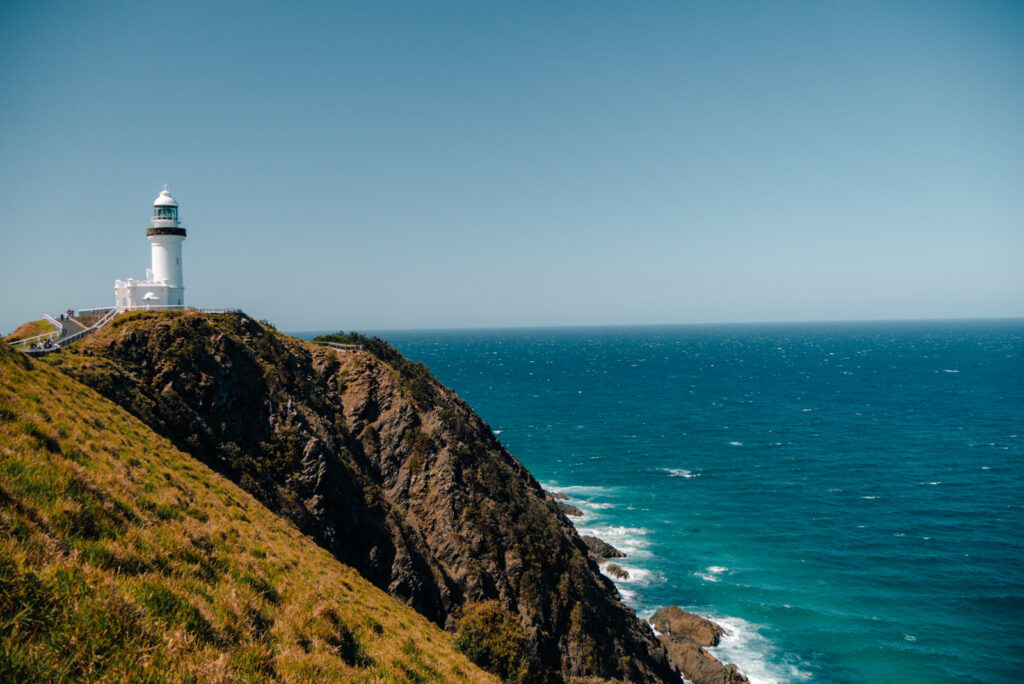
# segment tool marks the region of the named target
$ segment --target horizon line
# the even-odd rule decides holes
[[[409,332],[440,332],[526,330],[561,330],[584,329],[696,327],[729,326],[796,325],[898,323],[1010,321],[1024,321],[1024,315],[1017,316],[922,318],[827,319],[821,320],[776,320],[717,322],[713,321],[678,323],[633,323],[542,325],[502,325],[424,328],[380,328],[368,327],[362,329],[376,333]],[[286,334],[294,336],[304,333],[326,334],[323,329],[304,329],[302,330],[281,330]],[[346,332],[341,328],[327,333]],[[347,332],[360,332],[358,328],[352,328]]]

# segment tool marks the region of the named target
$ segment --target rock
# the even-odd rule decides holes
[[[603,567],[606,573],[617,579],[629,579],[629,573],[617,564],[613,563],[608,563]]]
[[[623,558],[627,555],[600,539],[594,536],[585,535],[580,537],[587,546],[590,552],[591,556],[598,560],[614,558]]]
[[[545,491],[547,498],[554,500],[567,500],[570,498],[567,494],[560,492],[553,492]]]
[[[724,631],[715,623],[702,617],[686,612],[673,605],[661,609],[652,616],[649,621],[659,632],[687,638],[700,646],[709,647],[717,646]]]
[[[669,661],[679,669],[689,681],[695,684],[749,684],[748,678],[739,672],[734,664],[724,664],[694,642],[686,638],[664,634],[658,638],[667,650]]]
[[[709,653],[704,648],[718,645],[724,632],[717,624],[699,616],[685,612],[673,605],[661,609],[650,618],[650,622],[661,634],[659,639],[666,649],[670,662],[680,670],[688,680],[696,684],[748,684],[749,680],[733,664],[724,664]]]
[[[583,512],[577,507],[557,501],[556,504],[558,509],[566,515],[578,517],[583,515]]]

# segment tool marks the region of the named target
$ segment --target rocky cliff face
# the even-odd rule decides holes
[[[385,345],[375,345],[372,351],[336,351],[283,336],[243,315],[214,316],[179,312],[128,314],[72,351],[53,357],[50,362],[110,398],[190,454],[233,479],[365,577],[440,625],[451,627],[460,605],[495,598],[521,620],[542,668],[564,676],[614,678],[632,681],[678,681],[650,629],[623,606],[613,585],[601,575],[574,529],[523,466],[502,447],[485,423],[450,390],[436,381],[422,365],[410,363]]]

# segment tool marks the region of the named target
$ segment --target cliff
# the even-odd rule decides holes
[[[450,635],[362,578],[238,487],[181,451],[118,406],[73,379],[0,344],[0,682],[125,681],[142,682],[329,681],[421,682],[428,681],[497,682],[454,650]]]
[[[520,621],[533,655],[530,678],[595,677],[637,681],[677,681],[654,634],[622,604],[612,583],[601,575],[575,530],[522,465],[503,448],[486,425],[452,391],[438,383],[421,364],[412,363],[378,340],[364,350],[337,351],[290,338],[245,316],[176,312],[126,314],[75,348],[46,360],[133,414],[180,449],[232,480],[268,507],[288,519],[339,560],[437,624],[452,629],[461,608],[494,599]]]

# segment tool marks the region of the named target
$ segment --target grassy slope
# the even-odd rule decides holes
[[[92,680],[175,681],[495,681],[452,649],[450,636],[362,579],[242,490],[184,454],[114,404],[57,371],[0,348],[0,681]]]
[[[55,332],[55,328],[43,318],[39,320],[24,323],[6,337],[5,341],[13,341],[33,337],[45,333],[50,333]]]

